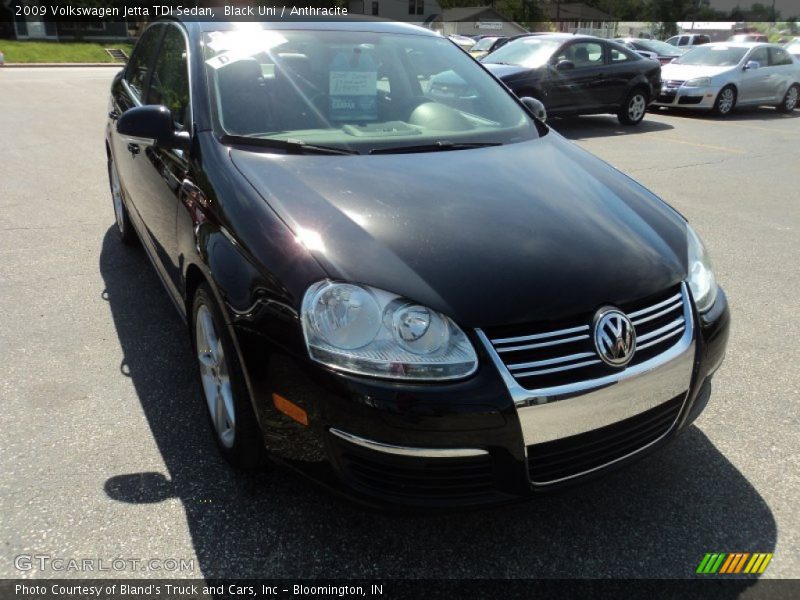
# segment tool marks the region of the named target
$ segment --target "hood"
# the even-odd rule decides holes
[[[526,73],[536,74],[537,70],[522,66],[516,65],[510,65],[493,63],[481,62],[481,64],[497,77],[503,80],[510,80],[521,74]]]
[[[688,80],[700,77],[712,77],[732,70],[738,67],[723,66],[721,67],[713,66],[691,65],[684,65],[673,63],[669,63],[662,66],[661,74],[662,80],[672,79],[677,80]]]
[[[605,303],[622,304],[663,291],[685,277],[686,233],[683,218],[641,186],[551,131],[545,137],[525,142],[478,149],[415,154],[340,156],[263,154],[234,149],[229,152],[234,165],[299,237],[309,239],[312,253],[331,278],[364,283],[393,292],[443,312],[468,327],[560,320],[594,310]]]

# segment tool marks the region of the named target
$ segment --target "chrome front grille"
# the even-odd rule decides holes
[[[593,344],[591,324],[593,314],[587,314],[557,329],[551,329],[540,326],[521,327],[523,335],[508,335],[506,330],[502,331],[489,328],[483,330],[500,360],[517,383],[526,390],[538,390],[572,384],[577,381],[586,381],[620,373],[623,369],[606,365],[599,357]],[[637,342],[634,357],[624,369],[629,369],[658,355],[678,343],[686,329],[686,322],[688,297],[682,288],[677,286],[664,293],[633,305],[620,307],[632,322],[635,329]]]
[[[683,80],[665,80],[662,82],[662,86],[665,87],[672,89],[674,88],[675,89],[679,87],[685,83],[685,81]]]

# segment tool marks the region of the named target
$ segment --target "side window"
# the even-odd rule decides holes
[[[684,46],[688,45],[689,41],[689,40],[688,36],[681,36],[678,40],[678,46]]]
[[[570,45],[558,56],[557,60],[568,60],[573,62],[576,68],[581,68],[601,65],[604,63],[603,54],[603,48],[600,43],[592,42],[577,42]]]
[[[147,96],[147,104],[163,104],[171,110],[177,129],[187,124],[189,101],[189,86],[187,56],[185,38],[176,25],[169,25],[164,37],[152,76]]]
[[[758,62],[761,67],[765,67],[769,65],[768,53],[766,47],[760,47],[753,50],[750,56],[747,60],[750,61],[754,61]]]
[[[769,48],[769,52],[770,58],[769,64],[773,66],[777,66],[790,65],[794,63],[790,55],[784,49],[778,48]]]
[[[125,79],[134,93],[140,101],[143,97],[145,87],[154,56],[157,49],[159,39],[164,27],[159,25],[148,27],[144,33],[138,43],[126,67]]]
[[[610,53],[609,51],[610,60],[611,64],[618,64],[632,60],[636,60],[636,55],[624,49],[610,45],[608,46]]]

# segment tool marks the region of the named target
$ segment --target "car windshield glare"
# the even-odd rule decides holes
[[[206,33],[203,44],[216,128],[224,135],[297,142],[308,145],[344,148],[365,154],[373,150],[441,143],[510,143],[535,138],[539,134],[535,122],[515,100],[470,57],[443,37],[352,31],[241,29]]]
[[[494,52],[485,57],[483,62],[490,63],[499,63],[522,66],[529,68],[536,68],[544,65],[560,45],[560,42],[536,37],[523,38],[506,44]]]
[[[470,50],[477,51],[481,51],[488,50],[494,43],[498,38],[496,37],[487,37],[479,40]]]
[[[705,45],[694,48],[675,61],[677,64],[701,66],[735,66],[742,60],[748,50],[746,47],[724,46],[711,46]]]

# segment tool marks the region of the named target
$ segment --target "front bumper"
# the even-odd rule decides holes
[[[475,340],[480,362],[478,372],[466,381],[432,384],[409,384],[374,380],[337,373],[310,362],[274,352],[267,374],[252,386],[267,447],[275,459],[364,504],[383,507],[436,507],[469,506],[512,501],[596,476],[631,462],[665,444],[691,424],[708,401],[711,377],[724,358],[729,328],[729,309],[722,289],[714,306],[705,315],[688,314],[692,324],[689,342],[655,370],[644,369],[617,382],[569,392],[557,401],[528,394],[527,405],[507,382],[493,359],[491,348]],[[277,393],[307,410],[310,424],[307,428],[276,411],[270,394]]]
[[[721,88],[717,86],[693,87],[686,87],[685,85],[671,86],[668,82],[664,82],[660,91],[656,96],[653,105],[658,106],[703,109],[708,110],[713,108],[718,94]]]

